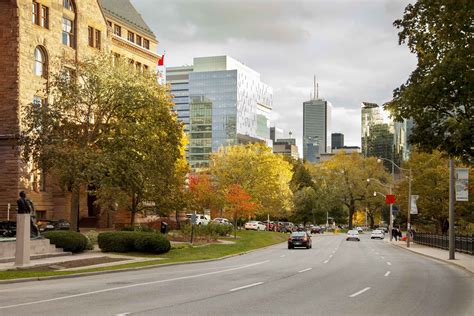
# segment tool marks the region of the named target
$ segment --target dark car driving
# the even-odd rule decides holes
[[[292,249],[296,247],[304,247],[308,249],[312,248],[312,242],[311,237],[307,232],[303,231],[299,232],[292,232],[288,239],[288,249]]]

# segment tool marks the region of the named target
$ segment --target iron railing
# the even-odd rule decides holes
[[[413,241],[418,244],[439,248],[449,250],[449,236],[430,233],[420,233],[418,232],[414,234]],[[472,255],[474,255],[474,235],[455,235],[455,251]]]

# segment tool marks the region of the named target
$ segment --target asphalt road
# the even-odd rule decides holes
[[[370,240],[366,233],[360,242],[345,241],[343,236],[313,236],[313,250],[302,249],[288,250],[285,243],[262,250],[220,261],[157,268],[145,270],[75,278],[12,284],[0,286],[0,315],[232,315],[261,315],[268,314],[293,315],[297,314],[320,315],[474,315],[474,279],[473,275],[457,267],[429,259],[395,247],[383,241]]]

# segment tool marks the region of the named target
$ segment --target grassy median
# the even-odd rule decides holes
[[[241,231],[237,233],[238,239],[228,238],[225,240],[234,241],[234,244],[212,244],[197,246],[189,246],[185,245],[173,248],[168,253],[159,255],[142,254],[138,253],[120,255],[129,255],[133,257],[138,257],[157,258],[157,260],[152,260],[144,262],[137,262],[106,267],[98,268],[86,268],[74,271],[36,271],[32,270],[24,271],[19,270],[9,271],[0,271],[0,280],[23,278],[36,278],[52,276],[80,274],[80,273],[93,272],[145,267],[174,263],[214,259],[221,258],[225,256],[237,254],[264,247],[283,242],[287,240],[287,235],[278,233],[270,232]],[[105,257],[108,254],[104,253]]]

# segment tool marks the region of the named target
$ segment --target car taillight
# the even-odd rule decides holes
[[[288,239],[290,242],[292,239],[291,235]]]

